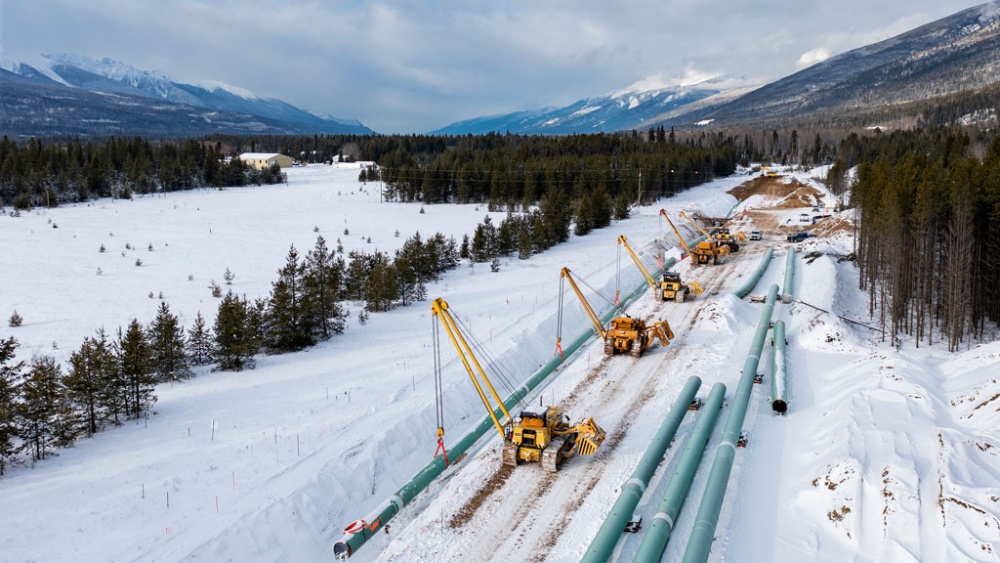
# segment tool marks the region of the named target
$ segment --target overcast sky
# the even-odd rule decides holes
[[[881,40],[984,2],[969,0],[639,0],[628,2],[580,0],[479,0],[453,1],[421,0],[348,1],[332,0],[0,0],[0,46],[7,55],[22,58],[43,53],[67,53],[119,60],[140,69],[161,71],[179,83],[218,80],[313,111],[360,121],[379,133],[422,133],[471,117],[569,104],[580,99],[642,84],[670,84],[716,74],[729,74],[761,83],[777,79],[839,53]]]

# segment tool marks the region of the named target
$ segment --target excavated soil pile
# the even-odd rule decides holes
[[[758,176],[727,192],[742,201],[757,194],[763,197],[759,207],[745,211],[745,216],[751,218],[755,228],[769,234],[793,232],[799,229],[798,225],[784,224],[774,211],[801,208],[811,208],[817,205],[824,194],[820,191],[793,178]],[[818,226],[828,219],[815,224]]]

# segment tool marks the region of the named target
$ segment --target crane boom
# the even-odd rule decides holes
[[[706,231],[692,219],[682,211],[678,213],[680,217],[682,217],[692,224],[695,228],[705,236],[707,240],[714,241],[715,239]]]
[[[585,297],[579,289],[572,276],[568,267],[563,267],[560,273],[560,311],[562,310],[564,289],[563,284],[564,279],[568,281],[572,289],[579,299],[595,329],[603,341],[606,337],[606,331],[599,317]],[[558,345],[561,335],[557,337],[557,345]]]
[[[657,285],[654,279],[629,244],[626,237],[623,235],[618,236],[618,242],[619,246],[624,246],[630,256],[636,264],[646,280],[650,287],[654,289],[654,292],[657,288]]]
[[[489,379],[455,321],[450,313],[448,304],[442,298],[437,298],[431,303],[432,314],[438,318],[448,333],[449,337],[492,420],[503,440],[507,439],[506,427],[511,424],[512,418],[502,400]],[[505,417],[505,423],[501,423],[495,412],[496,408],[491,403],[485,391],[484,386],[490,393]],[[439,427],[439,435],[444,433]]]
[[[669,218],[664,209],[660,209],[660,215],[664,217],[682,245],[687,252],[689,256],[693,254],[690,247],[687,244],[675,226]]]

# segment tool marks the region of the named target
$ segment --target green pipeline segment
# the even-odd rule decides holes
[[[701,380],[697,376],[689,378],[632,474],[622,487],[621,492],[582,560],[583,563],[603,563],[608,561],[626,526],[633,514],[645,491],[650,479],[654,474],[701,385]]]
[[[787,404],[786,387],[787,381],[786,356],[785,349],[786,345],[785,336],[785,326],[783,321],[779,320],[774,323],[772,339],[774,350],[774,360],[772,363],[772,382],[771,391],[772,409],[779,414],[785,414],[787,410]]]
[[[768,248],[757,268],[750,277],[745,284],[735,291],[735,295],[742,299],[747,296],[761,278],[768,266],[773,254],[773,248]]]
[[[333,550],[337,559],[346,560],[364,545],[404,507],[437,478],[447,467],[442,456],[437,456],[394,494],[384,501],[364,519],[356,521],[346,528],[343,537],[333,543]],[[554,356],[538,370],[503,403],[508,409],[512,409],[563,363],[562,357]],[[484,435],[495,428],[490,416],[486,416],[476,428],[463,437],[448,450],[449,459],[458,459]],[[597,333],[591,326],[564,348],[564,354],[567,358],[577,351],[588,340]],[[644,279],[636,288],[621,299],[623,306],[629,303],[642,294],[648,286]],[[602,322],[606,323],[618,312],[612,308],[601,317]],[[671,257],[664,265],[665,269],[673,265],[674,261]],[[498,417],[503,415],[498,407],[495,413]]]
[[[787,255],[784,278],[784,282],[782,288],[782,303],[787,304],[792,302],[793,292],[792,280],[794,271],[795,257],[795,249],[789,246]]]
[[[668,483],[660,502],[634,559],[634,563],[656,563],[660,561],[673,529],[678,515],[682,508],[708,441],[720,413],[726,389],[722,383],[716,383],[702,408],[672,477]]]
[[[761,313],[752,341],[725,424],[720,445],[716,448],[716,454],[683,559],[683,563],[704,563],[708,559],[733,463],[737,446],[752,392],[755,378],[778,292],[778,285],[772,284]]]

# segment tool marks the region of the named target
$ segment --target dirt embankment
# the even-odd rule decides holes
[[[784,234],[798,230],[798,224],[790,225],[785,219],[788,209],[813,208],[821,201],[825,194],[813,187],[802,183],[794,178],[758,176],[726,192],[741,200],[745,200],[753,196],[761,196],[761,203],[755,208],[744,211],[743,216],[752,220],[754,227],[767,234]],[[817,228],[831,219],[824,219],[814,224]]]

